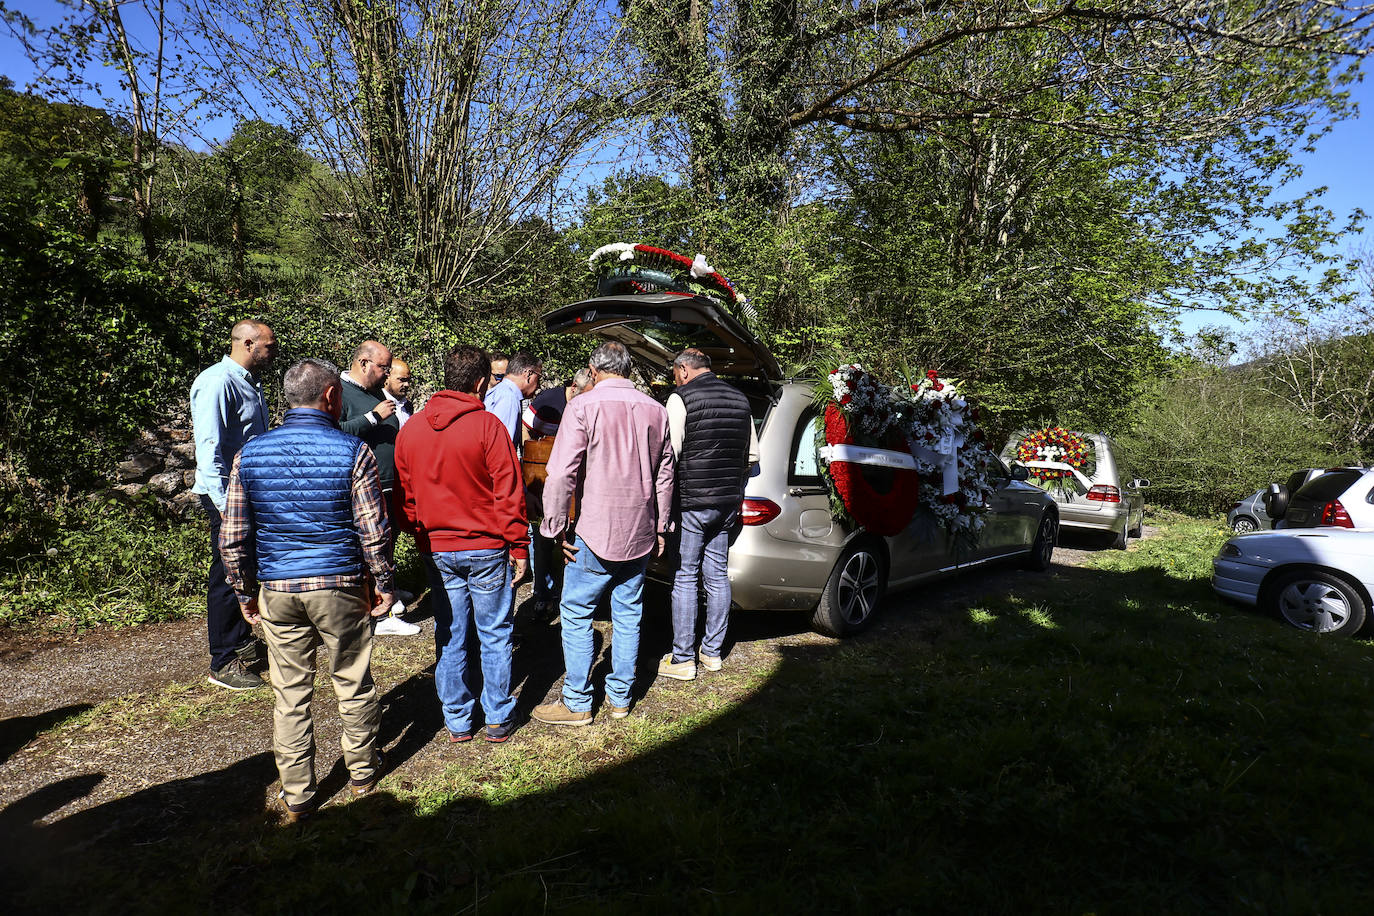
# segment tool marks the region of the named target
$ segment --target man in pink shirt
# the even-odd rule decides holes
[[[560,608],[566,673],[560,701],[535,707],[532,718],[550,725],[588,726],[593,720],[590,673],[594,657],[592,615],[602,596],[610,590],[613,630],[612,671],[605,680],[606,704],[613,719],[628,716],[637,659],[646,564],[651,550],[661,555],[669,522],[674,478],[674,466],[666,408],[636,389],[628,379],[632,361],[624,345],[610,341],[594,351],[589,361],[593,388],[568,403],[547,467],[542,535],[564,540],[568,557]],[[574,492],[578,495],[575,535],[568,518]]]

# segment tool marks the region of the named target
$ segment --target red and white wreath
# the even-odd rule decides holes
[[[876,533],[888,535],[901,531],[921,508],[930,513],[956,538],[975,542],[982,529],[992,485],[993,458],[976,423],[977,411],[964,397],[957,382],[930,371],[917,382],[894,387],[885,386],[859,364],[847,364],[832,371],[818,389],[817,399],[825,405],[822,464],[832,491],[832,508],[837,516],[849,518]],[[868,469],[876,465],[892,471],[879,475]],[[874,477],[890,482],[885,489],[874,485]]]

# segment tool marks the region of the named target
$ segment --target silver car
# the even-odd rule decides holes
[[[1233,503],[1227,515],[1228,525],[1238,533],[1248,533],[1260,530],[1272,529],[1273,525],[1264,503],[1265,489],[1260,489],[1243,500]]]
[[[551,312],[543,318],[550,332],[590,334],[622,342],[651,375],[666,373],[679,349],[693,345],[711,356],[713,371],[745,392],[753,406],[761,456],[747,484],[741,511],[742,526],[730,549],[728,563],[734,606],[745,609],[809,611],[818,630],[843,637],[869,624],[886,590],[908,588],[935,578],[998,561],[1016,559],[1035,570],[1048,568],[1057,538],[1059,513],[1053,499],[1002,464],[979,547],[971,552],[953,552],[943,529],[921,513],[898,535],[883,537],[843,525],[832,516],[815,444],[818,410],[813,401],[814,384],[784,380],[771,353],[739,322],[709,299],[668,294],[592,298]],[[670,564],[651,564],[651,577],[671,580]]]
[[[1090,446],[1087,467],[1080,469],[1049,458],[1045,460],[1017,461],[1018,446],[1030,430],[1024,430],[1013,435],[1003,450],[1001,458],[1013,466],[1021,464],[1030,469],[1037,468],[1060,471],[1065,476],[1044,480],[1040,483],[1058,504],[1062,527],[1070,529],[1108,534],[1112,546],[1124,550],[1129,537],[1141,537],[1145,502],[1141,490],[1151,485],[1148,479],[1130,476],[1119,464],[1116,446],[1111,438],[1101,433],[1075,433]]]

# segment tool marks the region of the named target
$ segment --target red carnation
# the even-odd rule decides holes
[[[932,369],[927,371],[926,376],[929,380],[934,381],[939,377],[937,371]]]
[[[943,383],[937,381],[934,384],[934,390],[938,391],[942,391],[945,387]]]

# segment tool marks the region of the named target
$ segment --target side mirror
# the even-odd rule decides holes
[[[1011,479],[1017,481],[1025,481],[1029,479],[1029,470],[1024,466],[1019,464],[1015,464],[1010,467]]]
[[[1284,485],[1272,483],[1262,497],[1267,513],[1272,520],[1277,521],[1283,518],[1289,505],[1290,495],[1288,488]]]
[[[1147,478],[1135,478],[1132,483],[1132,487],[1136,489],[1141,489],[1151,487],[1151,481]]]

